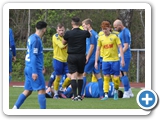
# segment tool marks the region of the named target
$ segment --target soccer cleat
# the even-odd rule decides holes
[[[78,97],[75,97],[71,100],[74,101],[78,101]]]
[[[123,95],[123,98],[130,98],[130,96],[128,92],[129,91],[125,91]]]
[[[82,101],[82,97],[80,96],[78,96],[78,101]]]
[[[131,87],[128,91],[129,95],[131,96],[129,97],[134,97],[134,94],[132,92]]]
[[[63,93],[59,93],[62,98],[66,99],[67,98]]]
[[[107,100],[108,98],[109,97],[104,97],[100,100]]]
[[[118,93],[116,91],[114,94],[114,100],[118,100]]]
[[[12,109],[19,109],[14,105]]]
[[[58,95],[54,95],[53,99],[54,98],[55,99],[59,99],[59,96]]]
[[[101,99],[105,97],[101,96],[98,98]]]

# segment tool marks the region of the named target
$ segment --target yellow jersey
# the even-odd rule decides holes
[[[101,46],[100,53],[100,57],[103,57],[103,48]],[[99,37],[104,35],[104,32],[102,31],[101,30],[98,34]]]
[[[111,34],[115,34],[117,37],[119,33],[118,31],[114,31],[114,29],[111,33]],[[101,46],[100,53],[100,57],[103,57],[103,48]],[[104,35],[104,32],[102,31],[100,31],[98,35],[99,37]]]
[[[113,34],[108,35],[110,36],[104,36],[106,35],[99,36],[98,41],[98,47],[102,47],[100,48],[103,49],[103,60],[104,62],[109,61],[117,61],[119,60],[118,53],[118,45],[122,43],[121,42],[119,38],[115,35]]]
[[[61,62],[67,62],[67,56],[68,58],[67,49],[67,45],[63,45],[62,41],[63,39],[63,37],[59,36],[57,32],[56,35],[55,33],[52,37],[53,49],[53,58]]]

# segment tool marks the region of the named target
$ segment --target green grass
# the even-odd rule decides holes
[[[84,101],[73,101],[69,98],[65,99],[61,99],[63,98],[56,100],[58,99],[47,98],[47,109],[141,109],[138,105],[136,101],[136,96],[141,89],[137,88],[133,88],[135,89],[132,89],[133,93],[134,93],[135,97],[128,99],[123,99],[121,98],[115,101],[113,98],[109,98],[108,100],[104,101],[102,101],[98,98],[86,98],[82,100]],[[39,109],[39,106],[37,98],[37,92],[33,92],[31,96],[30,95],[22,105],[20,108],[23,109]],[[17,99],[19,95],[24,89],[21,87],[10,87],[9,92],[9,109],[13,109],[12,108]]]

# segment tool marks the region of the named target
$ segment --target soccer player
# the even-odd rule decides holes
[[[102,31],[104,32],[104,35],[100,36],[98,39],[98,44],[96,52],[95,67],[97,70],[98,68],[98,61],[100,53],[100,50],[102,46],[103,48],[103,56],[102,67],[102,71],[104,76],[104,80],[103,89],[105,93],[105,97],[100,100],[107,100],[108,98],[109,85],[110,77],[111,74],[115,76],[112,79],[112,80],[114,84],[114,100],[117,100],[118,98],[118,92],[120,81],[119,82],[120,66],[120,62],[121,62],[121,65],[124,66],[124,58],[121,43],[120,39],[115,35],[110,33],[111,27],[110,23],[107,21],[103,21],[101,24]],[[118,48],[119,48],[121,56],[122,59],[119,62],[118,52]]]
[[[98,81],[99,88],[100,94],[100,98],[103,98],[103,82],[100,72],[100,68],[99,59],[98,62],[98,69],[95,69],[94,66],[95,60],[95,56],[97,45],[98,36],[97,32],[93,30],[92,25],[92,20],[90,19],[86,19],[82,21],[82,25],[84,30],[86,30],[91,31],[89,32],[93,35],[89,38],[87,38],[86,43],[86,64],[84,70],[83,77],[83,81],[82,96],[83,96],[86,84],[86,76],[87,74],[91,74],[93,71],[93,73],[96,77]]]
[[[9,28],[9,83],[11,81],[12,75],[11,77],[12,71],[12,61],[15,62],[16,60],[16,49],[15,45],[14,36],[13,32],[11,28]]]
[[[71,86],[73,90],[73,94],[74,96],[73,101],[80,101],[82,100],[81,96],[81,92],[83,84],[83,77],[84,69],[86,61],[86,55],[85,57],[86,49],[86,38],[87,38],[91,36],[89,32],[84,30],[81,30],[79,27],[80,23],[80,19],[77,17],[73,17],[71,22],[72,26],[73,27],[71,31],[67,31],[64,37],[63,43],[64,45],[68,43],[68,58],[67,60],[69,71],[71,75]],[[77,93],[77,86],[78,88],[78,96]],[[78,82],[77,84],[77,80],[78,78]]]
[[[62,75],[66,74],[67,75],[67,79],[66,77],[65,82],[63,86],[62,87],[64,88],[69,84],[71,79],[70,80],[70,76],[67,63],[67,56],[68,58],[67,49],[67,44],[65,45],[62,44],[63,37],[64,35],[65,29],[63,24],[58,24],[57,27],[57,33],[53,35],[52,39],[53,47],[54,51],[53,49],[53,59],[54,69],[56,74],[56,78],[54,82],[54,98],[56,99],[60,98],[58,96],[58,91],[60,79],[61,79]]]
[[[90,82],[86,85],[85,92],[85,97],[90,98],[99,98],[100,97],[99,88],[98,82]],[[114,83],[113,82],[109,82],[109,85],[108,98],[113,98],[114,96]],[[119,90],[118,91],[118,98],[122,98],[123,96],[123,91]],[[104,95],[104,92],[103,93]]]
[[[24,89],[23,93],[20,94],[15,104],[14,105],[13,109],[19,109],[22,104],[23,104],[27,97],[31,95],[33,91],[38,91],[38,100],[40,108],[41,109],[46,109],[46,105],[45,88],[45,81],[43,73],[44,64],[43,59],[43,52],[42,37],[46,31],[47,23],[43,21],[38,21],[36,25],[36,32],[29,37],[27,43],[27,50],[25,60],[25,71],[24,69],[25,76],[25,80]]]
[[[131,44],[131,34],[128,28],[126,28],[123,24],[121,20],[115,20],[113,24],[113,25],[116,31],[117,30],[119,33],[119,37],[122,43],[123,50],[124,54],[125,66],[121,66],[120,69],[122,74],[121,75],[121,80],[124,86],[124,94],[123,98],[129,98],[134,96],[130,87],[129,78],[128,80],[127,71],[128,73],[131,57],[132,57],[130,48]]]

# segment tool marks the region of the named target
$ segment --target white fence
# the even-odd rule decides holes
[[[140,62],[140,56],[139,52],[145,52],[145,49],[131,49],[132,52],[137,52],[137,69],[136,78],[136,82],[139,83],[139,76]],[[16,48],[16,50],[21,51],[22,50],[23,51],[28,49],[25,48]],[[42,50],[47,51],[51,51],[54,49],[50,48],[45,48]]]

